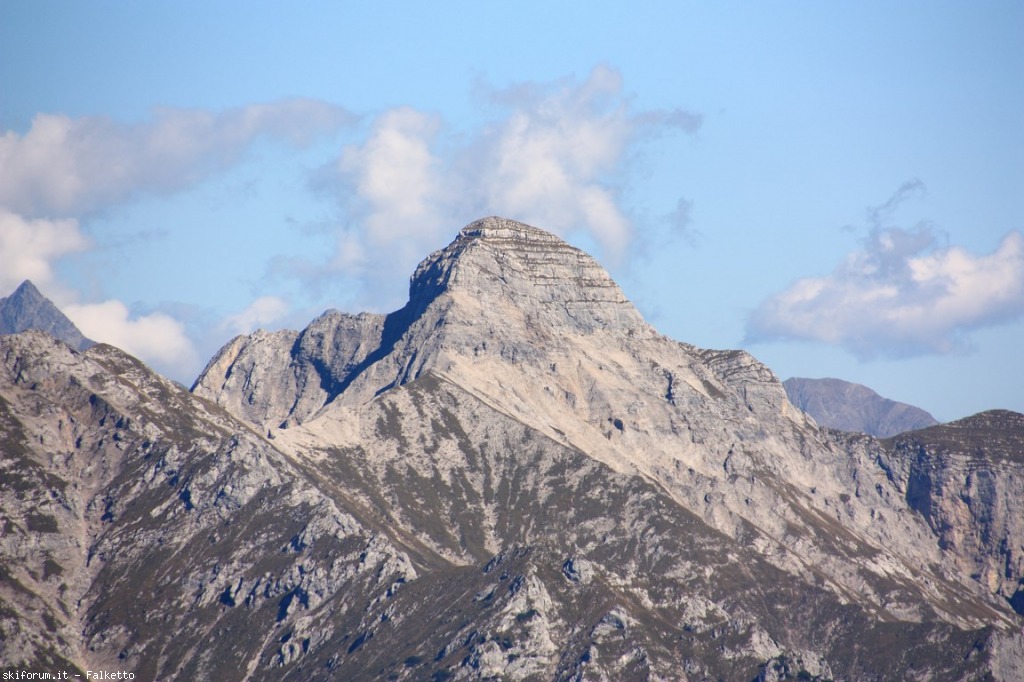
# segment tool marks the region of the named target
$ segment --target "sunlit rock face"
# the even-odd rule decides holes
[[[189,394],[107,345],[79,354],[39,333],[0,338],[3,474],[18,494],[3,496],[2,653],[5,663],[136,670],[148,679],[440,680],[969,679],[1021,679],[1024,659],[1015,604],[1022,533],[1012,492],[1023,479],[1013,417],[960,433],[970,466],[930,446],[822,429],[788,401],[782,384],[768,368],[744,351],[699,349],[657,334],[595,259],[543,230],[502,218],[488,218],[466,226],[449,246],[425,258],[411,278],[409,303],[389,316],[327,311],[302,331],[259,332],[233,339],[214,357]],[[997,443],[1006,456],[989,457],[981,443]]]

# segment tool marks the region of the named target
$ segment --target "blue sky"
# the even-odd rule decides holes
[[[0,1],[0,296],[29,277],[93,338],[121,346],[186,385],[229,337],[255,328],[300,328],[324,309],[389,311],[401,306],[414,264],[476,217],[500,213],[556,232],[598,257],[651,322],[668,336],[703,347],[748,349],[783,378],[832,376],[866,384],[888,397],[916,404],[945,421],[995,407],[1024,410],[1024,109],[1024,5],[1018,2],[510,3],[426,3],[28,2]]]

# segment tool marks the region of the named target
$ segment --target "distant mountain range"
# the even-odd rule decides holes
[[[821,427],[790,402],[778,377],[744,350],[705,350],[658,334],[593,258],[543,230],[498,217],[467,225],[449,246],[426,257],[411,277],[408,304],[389,315],[325,312],[302,330],[258,331],[226,342],[188,392],[109,344],[78,352],[38,331],[0,337],[0,667],[80,676],[129,670],[139,680],[313,681],[426,680],[758,680],[1024,680],[1024,414],[996,411],[884,440]]]
[[[96,344],[84,336],[71,320],[67,317],[27,279],[10,296],[0,299],[0,334],[11,334],[31,330],[43,331],[66,343],[77,350],[84,350]]]
[[[884,398],[866,386],[831,378],[820,379],[790,378],[783,382],[788,398],[792,403],[812,416],[820,425],[845,431],[865,433],[880,437],[886,437],[939,424],[932,416],[921,408]]]

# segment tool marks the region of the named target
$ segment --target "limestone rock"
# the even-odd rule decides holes
[[[0,518],[3,524],[0,551],[0,659],[5,667],[36,671],[67,670],[85,677],[85,670],[130,670],[140,679],[271,677],[261,669],[279,655],[286,632],[314,632],[320,637],[356,626],[364,614],[345,595],[359,594],[362,600],[386,599],[398,583],[414,579],[417,571],[403,550],[308,481],[304,473],[241,422],[150,371],[133,358],[102,344],[82,355],[39,331],[0,337]]]

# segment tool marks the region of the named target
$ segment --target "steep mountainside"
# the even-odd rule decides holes
[[[29,330],[37,330],[46,332],[52,336],[63,341],[76,350],[84,350],[96,344],[84,336],[72,322],[27,279],[8,297],[0,299],[0,334],[11,334]]]
[[[368,404],[428,372],[453,384],[504,414],[624,474],[640,475],[724,536],[755,546],[773,565],[797,580],[820,581],[842,598],[851,598],[895,620],[938,618],[968,628],[995,622],[1012,627],[1005,601],[996,601],[940,547],[928,522],[911,507],[880,465],[874,441],[844,438],[819,429],[787,401],[783,387],[772,372],[742,351],[707,351],[666,339],[647,325],[604,270],[588,256],[544,231],[494,217],[468,226],[450,246],[426,259],[412,276],[408,306],[386,317],[327,312],[302,332],[259,333],[233,340],[214,358],[193,389],[253,423],[293,456],[320,461],[325,450],[361,445],[379,459],[374,442],[356,428]]]
[[[0,552],[0,653],[5,664],[139,671],[145,679],[362,680],[759,680],[1024,679],[1024,651],[1013,589],[1021,578],[1021,509],[1008,493],[992,497],[991,513],[965,514],[922,503],[918,452],[893,442],[820,428],[789,403],[779,380],[744,351],[706,351],[665,338],[648,326],[604,270],[588,256],[542,230],[494,217],[467,226],[450,246],[426,258],[411,278],[409,304],[389,316],[325,313],[301,332],[260,332],[232,340],[212,359],[189,395],[107,345],[79,354],[35,332],[0,338],[0,433],[4,524]],[[961,440],[1008,492],[1024,478],[1012,415],[990,427],[963,429]],[[994,583],[983,571],[1011,556]],[[998,456],[977,452],[978,443],[998,443]],[[952,468],[944,495],[960,495]]]
[[[939,424],[930,414],[919,408],[882,397],[868,387],[836,379],[789,378],[783,382],[788,398],[792,403],[812,416],[818,424],[845,431],[865,433],[879,437],[887,437],[908,431],[924,428]]]
[[[0,473],[3,528],[0,551],[0,659],[5,667],[49,672],[134,671],[137,679],[270,679],[268,673],[310,645],[300,629],[316,621],[318,635],[326,637],[359,630],[371,602],[387,599],[397,585],[417,577],[409,556],[370,522],[364,522],[312,485],[303,471],[226,413],[194,397],[114,348],[96,345],[83,356],[40,332],[0,337]]]

